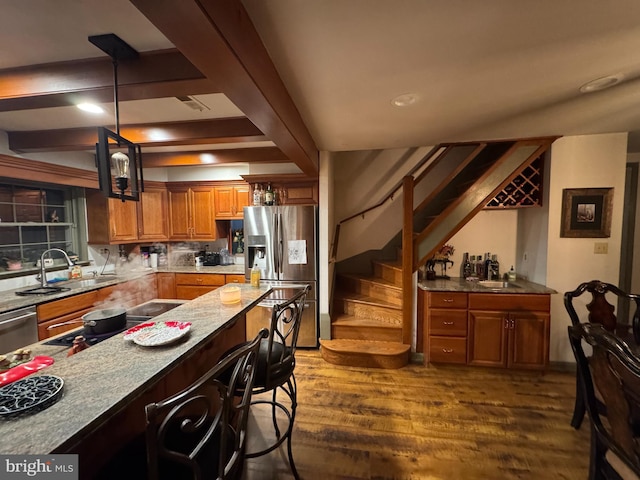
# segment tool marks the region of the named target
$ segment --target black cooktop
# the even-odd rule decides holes
[[[81,335],[85,338],[86,343],[90,346],[94,345],[113,336],[121,333],[134,326],[143,322],[149,321],[154,317],[159,315],[179,306],[184,302],[160,299],[151,301],[137,306],[127,311],[127,322],[125,327],[116,331],[97,335],[88,334],[84,332],[84,327],[68,331],[68,332],[50,340],[43,342],[46,345],[50,345],[71,346],[76,336]]]
[[[48,345],[71,346],[76,336],[81,335],[85,338],[86,343],[90,346],[94,345],[115,335],[117,335],[142,322],[138,320],[130,320],[127,316],[127,322],[124,328],[111,332],[103,334],[86,334],[83,327],[69,331],[64,334],[50,340],[43,342],[44,345]]]

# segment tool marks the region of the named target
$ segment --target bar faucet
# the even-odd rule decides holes
[[[52,248],[44,251],[41,256],[40,261],[40,281],[43,288],[47,286],[46,274],[45,261],[44,263],[45,255],[48,253],[55,251],[61,252],[64,256],[67,261],[69,267],[73,267],[75,265],[64,250],[57,248]]]

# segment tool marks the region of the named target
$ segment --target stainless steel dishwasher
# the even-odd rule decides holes
[[[0,354],[4,354],[9,353],[17,349],[38,342],[37,320],[36,307],[31,306],[14,310],[8,312],[0,313]]]

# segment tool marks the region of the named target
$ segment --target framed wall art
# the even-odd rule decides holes
[[[599,238],[610,237],[613,188],[584,188],[582,189],[563,189],[561,237],[580,238]]]

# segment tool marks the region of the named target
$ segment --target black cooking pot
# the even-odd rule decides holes
[[[126,325],[126,310],[123,308],[106,308],[89,312],[82,316],[85,334],[93,335],[97,335],[109,333],[123,329]]]

